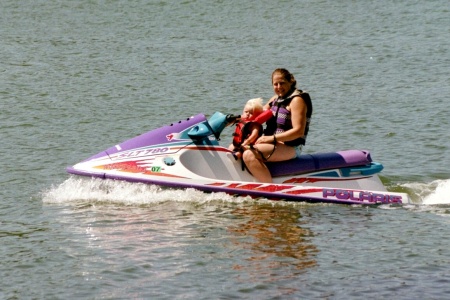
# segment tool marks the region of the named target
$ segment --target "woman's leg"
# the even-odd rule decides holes
[[[281,143],[278,143],[275,150],[273,144],[257,144],[254,150],[246,150],[243,154],[243,159],[247,168],[256,179],[260,182],[272,183],[272,177],[265,163],[268,156],[268,161],[272,162],[288,160],[294,158],[296,155],[295,149],[293,147],[287,146]]]

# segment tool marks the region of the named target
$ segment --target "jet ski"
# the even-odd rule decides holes
[[[378,175],[383,169],[382,163],[373,162],[369,151],[363,150],[344,150],[335,152],[303,154],[291,160],[267,164],[273,178],[273,183],[262,183],[257,181],[227,147],[220,145],[220,135],[226,126],[234,124],[239,117],[216,112],[209,119],[202,113],[147,132],[118,144],[72,166],[67,168],[68,173],[77,175],[157,185],[170,188],[192,188],[206,192],[224,192],[232,195],[275,200],[367,205],[378,204],[406,204],[412,202],[407,194],[387,191]]]

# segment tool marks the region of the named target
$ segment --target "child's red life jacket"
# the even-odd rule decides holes
[[[235,149],[239,149],[245,139],[251,134],[250,129],[252,127],[251,124],[255,124],[259,125],[259,136],[261,136],[263,127],[262,126],[263,122],[264,123],[273,116],[273,114],[271,110],[266,110],[253,120],[242,120],[237,123],[236,124],[235,132],[233,134],[233,144],[235,147]]]

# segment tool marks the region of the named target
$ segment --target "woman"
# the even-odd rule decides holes
[[[264,132],[264,135],[257,139],[253,148],[249,146],[243,154],[243,159],[248,169],[258,181],[268,183],[272,182],[272,177],[265,163],[266,161],[273,162],[282,161],[292,159],[299,155],[302,147],[305,143],[306,138],[309,128],[310,119],[312,114],[312,105],[311,100],[308,94],[296,88],[296,81],[293,75],[287,69],[276,69],[272,74],[272,84],[275,94],[264,107],[264,109],[269,109],[273,112],[273,117],[267,121],[267,127]]]

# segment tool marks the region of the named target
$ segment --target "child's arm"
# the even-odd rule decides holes
[[[259,134],[260,126],[259,126],[256,124],[251,124],[251,133],[248,137],[248,138],[243,141],[242,146],[244,146],[249,145],[254,143],[259,136]]]

